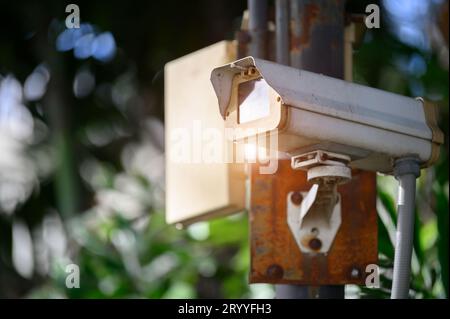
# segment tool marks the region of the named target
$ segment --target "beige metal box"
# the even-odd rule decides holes
[[[214,67],[228,63],[236,59],[236,51],[234,43],[229,41],[222,41],[170,62],[165,67],[165,103],[166,201],[166,221],[171,224],[176,223],[188,224],[199,220],[241,211],[244,207],[245,201],[245,176],[243,164],[234,164],[219,160],[205,160],[202,155],[211,147],[224,153],[233,148],[232,142],[226,140],[224,132],[225,124],[217,108],[217,99],[210,81],[210,73]],[[220,144],[207,136],[212,132],[223,137]]]

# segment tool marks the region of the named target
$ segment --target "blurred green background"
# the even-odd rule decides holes
[[[0,298],[61,298],[272,298],[275,292],[270,284],[248,285],[249,255],[247,217],[245,213],[208,222],[197,223],[183,230],[164,224],[164,188],[163,69],[166,62],[224,39],[232,39],[240,24],[247,1],[196,1],[103,2],[97,1],[79,1],[82,26],[78,31],[64,29],[66,2],[2,2],[0,14],[0,227]],[[354,76],[356,82],[409,96],[422,96],[436,103],[441,111],[441,125],[446,137],[439,162],[432,168],[424,170],[418,182],[416,225],[411,296],[415,298],[448,298],[448,284],[448,1],[438,0],[393,1],[348,1],[348,11],[363,13],[366,4],[375,2],[381,5],[381,29],[369,29],[354,56]],[[395,198],[397,184],[393,177],[380,176],[378,180],[379,244],[382,288],[376,289],[346,286],[347,298],[388,298],[391,284],[396,216]],[[67,289],[65,267],[71,263],[79,264],[81,276],[80,289]]]

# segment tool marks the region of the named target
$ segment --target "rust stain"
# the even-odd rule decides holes
[[[298,52],[304,47],[308,47],[311,39],[311,36],[314,25],[318,20],[320,9],[317,4],[306,4],[303,9],[304,10],[302,15],[301,24],[301,35],[293,35],[291,39],[291,51]]]
[[[244,57],[244,56],[248,55],[248,47],[251,40],[250,34],[246,31],[242,30],[238,30],[240,31],[235,32],[235,38],[237,41],[237,57],[240,58]]]
[[[278,279],[282,278],[284,274],[284,271],[282,267],[276,264],[272,265],[270,265],[267,269],[266,273],[269,278]]]
[[[257,164],[252,164],[250,211],[249,215],[250,223],[251,265],[250,282],[283,283],[314,285],[337,284],[364,284],[365,276],[365,266],[369,264],[376,264],[378,255],[377,238],[376,190],[375,173],[354,170],[352,181],[338,188],[342,199],[342,223],[328,254],[314,253],[314,249],[309,253],[301,253],[287,224],[286,213],[286,200],[289,193],[293,191],[299,192],[308,190],[311,186],[306,180],[306,174],[302,171],[292,171],[289,160],[280,160],[277,173],[270,175],[260,175]],[[314,233],[307,238],[303,238],[305,246],[318,247],[318,243],[314,241]],[[355,268],[358,272],[355,276]]]

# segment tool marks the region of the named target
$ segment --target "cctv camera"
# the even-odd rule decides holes
[[[218,99],[220,113],[224,120],[226,127],[235,129],[234,142],[243,141],[255,134],[255,127],[259,134],[276,134],[278,138],[277,151],[293,155],[319,150],[341,154],[349,157],[349,167],[392,174],[394,161],[405,156],[416,156],[423,167],[427,167],[437,160],[439,153],[439,145],[443,143],[443,134],[437,125],[437,111],[434,105],[430,104],[419,98],[415,99],[290,67],[251,57],[247,57],[214,69],[211,75],[211,81]]]

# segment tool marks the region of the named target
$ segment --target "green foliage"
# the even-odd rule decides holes
[[[414,298],[448,298],[448,237],[449,225],[448,216],[449,212],[448,191],[448,140],[441,150],[440,159],[436,165],[431,168],[422,171],[418,183],[416,198],[416,208],[414,246],[412,266],[412,282],[410,292],[410,296]],[[439,106],[441,124],[445,136],[448,136],[448,71],[441,67],[435,55],[406,46],[386,33],[379,31],[369,32],[371,40],[363,44],[355,56],[355,78],[360,82],[405,95],[414,95],[411,84],[411,80],[425,89],[422,96],[433,101]],[[381,285],[380,289],[361,288],[361,298],[389,298],[390,291],[394,256],[395,227],[397,218],[396,209],[397,183],[393,177],[378,176],[378,202],[377,206],[379,215],[378,223],[379,229],[379,264],[381,268]],[[407,61],[413,57],[423,59],[426,65],[426,71],[419,75],[402,70],[398,65],[398,61]]]
[[[102,217],[97,212],[103,208],[98,207],[69,220],[66,227],[76,247],[74,262],[80,267],[81,284],[79,289],[65,289],[65,272],[56,266],[51,273],[49,282],[31,292],[29,297],[56,296],[74,298],[185,298],[208,297],[237,298],[252,296],[247,283],[247,274],[249,266],[248,225],[245,214],[198,223],[181,230],[165,223],[164,213],[148,206],[140,218],[129,220],[117,211]],[[151,192],[149,184],[141,182],[142,191]]]
[[[448,216],[448,206],[442,208],[437,207],[433,215],[424,220],[417,210],[416,215],[416,223],[414,241],[412,280],[410,294],[411,298],[444,298],[448,296],[448,291],[444,283],[448,274],[448,268],[436,257],[440,254],[448,252],[448,246],[443,245],[439,245],[439,237],[448,236],[448,227],[444,229],[438,230],[438,216]],[[397,218],[394,203],[395,194],[386,192],[382,185],[392,181],[393,177],[379,177],[379,182],[380,186],[378,190],[379,198],[379,211],[384,211],[380,213],[384,218],[379,218],[379,251],[380,255],[381,283],[380,289],[376,289],[362,288],[362,297],[377,298],[388,298],[391,285],[392,285],[392,270],[394,253],[393,234],[395,230],[394,226]],[[448,197],[440,199],[443,203],[448,202]],[[419,198],[416,203],[420,207]],[[419,187],[418,194],[423,190]],[[438,196],[438,194],[432,194],[432,196]]]
[[[248,285],[249,253],[247,214],[243,214],[195,224],[181,230],[165,223],[163,207],[163,128],[156,118],[163,119],[163,73],[164,63],[221,39],[225,33],[231,34],[231,21],[242,13],[246,3],[224,1],[180,2],[174,11],[173,2],[147,2],[137,15],[135,4],[125,2],[103,6],[86,2],[82,8],[82,19],[91,19],[101,31],[110,30],[117,40],[118,54],[112,61],[105,63],[89,59],[75,59],[71,52],[56,52],[54,46],[56,36],[63,30],[64,6],[55,1],[45,5],[32,1],[25,1],[19,9],[10,1],[2,7],[0,23],[4,22],[8,31],[0,35],[0,75],[13,74],[22,85],[40,62],[47,64],[53,83],[42,100],[25,102],[34,120],[34,141],[6,152],[15,164],[24,162],[34,169],[23,175],[33,176],[33,193],[23,197],[12,213],[5,214],[0,210],[0,297],[62,298],[212,298],[273,297],[273,287],[269,285]],[[355,82],[406,95],[414,95],[419,87],[423,95],[439,105],[442,119],[440,125],[448,137],[448,71],[440,65],[436,54],[407,46],[391,35],[386,26],[378,30],[368,30],[363,44],[354,55]],[[418,183],[411,298],[448,298],[448,233],[449,227],[448,140],[438,164],[430,169],[424,170]],[[396,214],[396,181],[391,177],[378,177],[379,264],[381,268],[381,287],[377,289],[360,288],[360,298],[389,298],[394,249]],[[37,266],[31,276],[19,274],[13,261],[12,225],[22,219],[29,231]],[[80,70],[88,71],[95,77],[95,87],[84,98],[74,97],[73,82]],[[65,266],[75,262],[80,268],[80,289],[67,289]],[[413,58],[425,62],[425,72],[416,73],[404,68]],[[179,32],[179,25],[172,21],[183,21],[183,36],[173,39]],[[15,169],[16,175],[27,171]],[[215,25],[211,31],[206,25]]]

